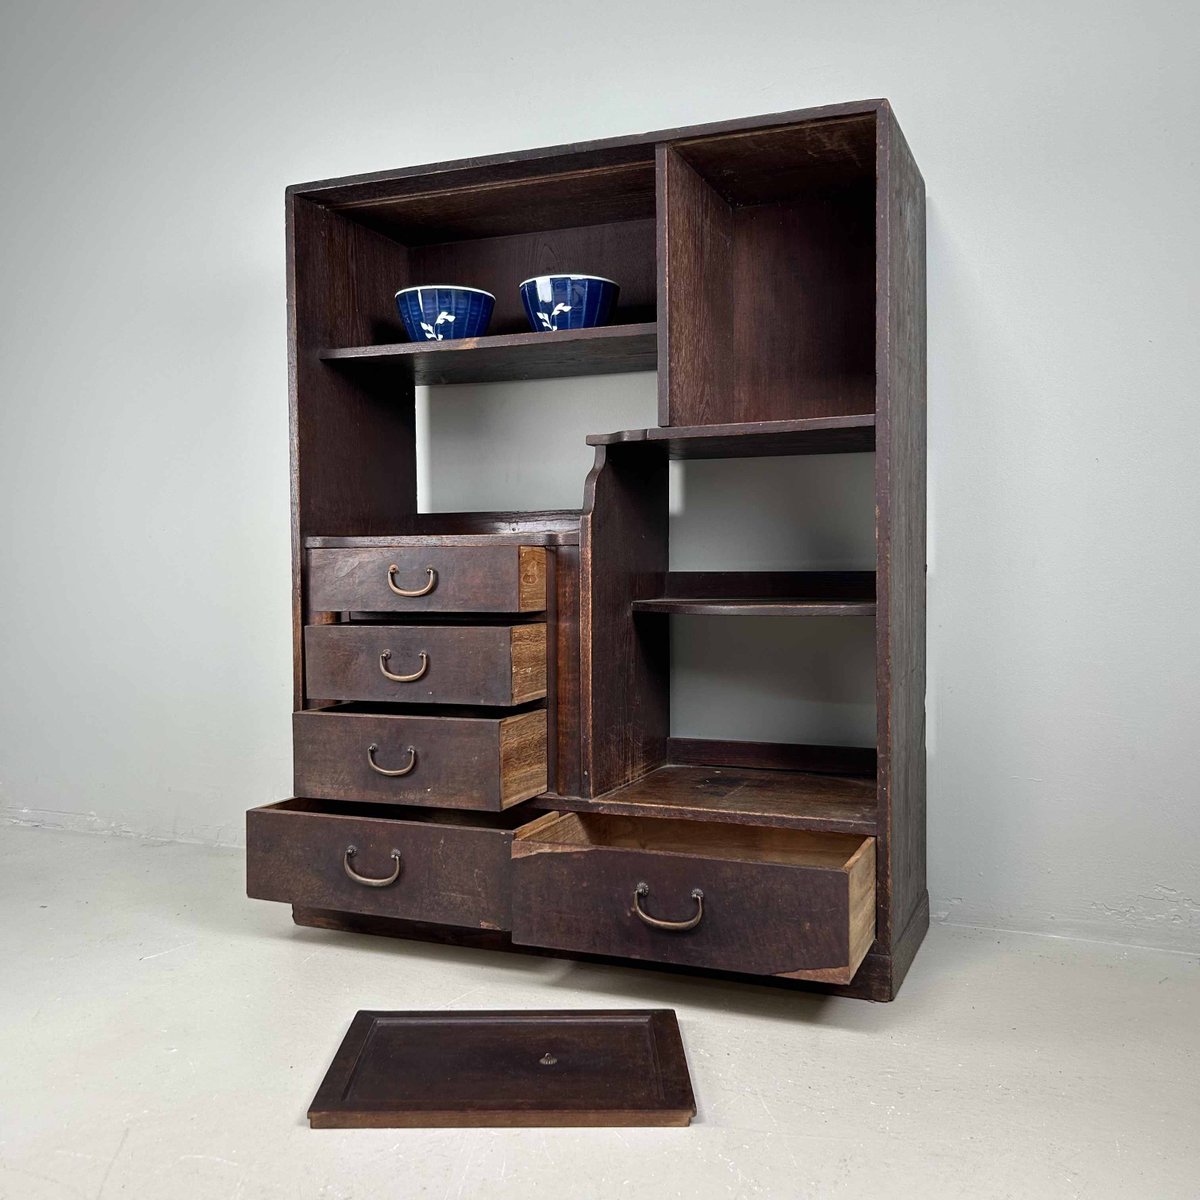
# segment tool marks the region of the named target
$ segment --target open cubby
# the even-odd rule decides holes
[[[608,328],[553,339],[575,355],[591,353],[598,364],[627,353],[654,364],[644,329],[627,348],[615,328],[655,322],[657,304],[654,158],[581,169],[565,164],[544,174],[532,169],[522,177],[498,182],[490,178],[439,183],[430,179],[411,179],[370,200],[354,197],[325,206],[364,231],[363,244],[390,243],[391,292],[425,283],[460,284],[480,288],[495,295],[495,307],[476,367],[457,362],[454,343],[410,348],[395,310],[371,324],[367,345],[338,344],[322,348],[327,358],[345,360],[371,357],[369,347],[392,346],[389,353],[374,352],[376,360],[408,368],[415,364],[405,356],[416,353],[420,384],[490,378],[546,377],[554,373],[547,368],[534,375],[514,374],[524,356],[536,371],[539,354],[551,349],[547,340],[531,339],[505,346],[502,338],[531,334],[517,286],[525,278],[554,272],[582,272],[619,280],[620,294]],[[527,355],[505,355],[503,351],[524,348]],[[422,362],[430,351],[440,351],[440,357]]]
[[[778,755],[788,753],[792,767],[824,773],[839,773],[844,749],[850,747],[873,755],[876,744],[876,711],[873,614],[835,611],[829,616],[759,616],[750,608],[750,615],[687,613],[670,617],[671,673],[671,739],[714,741],[735,754],[726,765],[750,764],[744,756],[757,742],[771,745],[771,761],[778,767]],[[712,765],[722,765],[722,759],[712,754]]]
[[[876,564],[874,455],[863,454],[816,454],[808,456],[690,461],[674,464],[670,471],[670,527],[669,566],[673,572],[783,573],[798,578],[782,579],[764,595],[808,595],[807,586],[798,593],[788,589],[806,582],[798,573],[873,572]]]
[[[683,426],[873,414],[875,404],[875,120],[850,116],[801,128],[789,127],[687,139],[659,148],[667,264],[669,366],[661,396],[660,423]]]
[[[583,482],[594,456],[585,439],[596,424],[653,420],[656,404],[656,380],[652,371],[624,376],[591,371],[591,377],[499,382],[417,390],[417,413],[419,505],[423,510],[580,508]],[[557,346],[559,335],[528,335]]]
[[[296,738],[308,737],[296,800],[251,822],[252,894],[291,901],[298,922],[452,941],[615,956],[737,973],[873,999],[892,999],[926,930],[924,741],[925,405],[924,185],[887,101],[876,100],[298,185],[287,194]],[[417,498],[417,386],[561,379],[657,370],[657,426],[640,411],[615,414],[624,428],[589,428],[592,467],[579,466],[580,501],[530,487],[527,499],[566,508],[420,513]],[[741,489],[778,533],[736,555],[673,556],[668,474],[676,460],[757,460],[761,478],[854,456],[853,487],[788,505],[762,487]],[[750,626],[755,657],[772,661],[797,639],[824,641],[821,671],[837,671],[860,737],[788,717],[816,677],[773,665],[779,718],[748,727],[671,720],[672,635],[726,673],[743,668],[735,649]],[[528,331],[517,288],[523,278],[556,270],[605,275],[622,286],[608,327],[553,335]],[[494,292],[497,303],[487,337],[422,345],[407,343],[392,298],[401,286],[458,283]],[[454,469],[490,454],[526,478],[554,453],[553,421],[586,443],[553,404],[532,432],[502,400],[470,429],[474,443]],[[857,840],[843,863],[771,862],[768,830]],[[491,637],[503,688],[470,656],[468,634]],[[352,644],[334,679],[306,659],[333,642]],[[691,532],[729,532],[716,505],[693,510]],[[686,919],[649,917],[632,885],[652,875],[651,907]],[[444,814],[494,804],[500,779],[504,817]],[[608,831],[588,845],[552,832],[578,827]],[[748,957],[742,929],[754,927],[771,953]],[[822,503],[846,518],[809,537]],[[685,840],[666,838],[675,821],[702,827]],[[510,503],[481,485],[468,504]],[[711,704],[742,703],[726,685]],[[369,722],[382,743],[358,745]]]

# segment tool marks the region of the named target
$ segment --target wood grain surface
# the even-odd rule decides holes
[[[314,798],[497,811],[547,791],[546,709],[502,715],[482,715],[485,710],[466,710],[462,713],[430,715],[428,710],[407,706],[402,712],[363,712],[351,706],[293,714],[293,730],[296,794]],[[409,769],[403,776],[387,776],[380,771]]]
[[[506,613],[543,611],[546,606],[546,550],[542,547],[491,544],[483,541],[465,547],[422,543],[408,547],[378,546],[365,548],[311,549],[307,552],[308,601],[310,610],[421,613],[454,612]],[[425,596],[400,596],[393,588],[419,592],[433,584]]]
[[[696,1110],[677,1020],[672,1010],[606,1010],[556,1011],[358,1012],[307,1114],[313,1128],[652,1126],[686,1126]]]
[[[659,768],[629,784],[590,799],[552,794],[539,798],[537,806],[629,816],[681,818],[730,824],[866,834],[876,833],[876,787],[874,779],[724,766],[671,765]]]
[[[511,828],[485,823],[486,814],[474,815],[475,823],[451,822],[443,815],[433,819],[417,810],[392,809],[390,813],[369,805],[346,806],[306,799],[294,799],[247,813],[247,894],[253,898],[427,922],[493,929],[509,929]],[[400,862],[398,879],[387,887],[372,887],[354,881],[346,872],[347,849],[355,848],[349,860],[353,869],[366,878],[386,879]]]
[[[310,626],[305,632],[307,692],[310,698],[408,703],[514,706],[546,696],[546,627],[540,623],[520,625],[413,625],[353,624]],[[394,675],[416,674],[425,662],[424,674],[409,683],[389,680],[380,668],[382,655],[387,668]]]
[[[323,361],[351,367],[388,369],[399,379],[418,385],[455,384],[572,377],[656,370],[657,358],[657,326],[649,323],[622,323],[593,328],[549,333],[529,332],[527,324],[524,332],[421,343],[405,342],[325,349],[320,353]]]

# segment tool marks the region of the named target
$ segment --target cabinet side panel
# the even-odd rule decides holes
[[[580,740],[580,558],[578,546],[564,546],[556,549],[553,556],[553,570],[555,611],[552,627],[556,641],[555,664],[555,691],[550,704],[554,742],[551,751],[556,766],[550,783],[560,795],[579,795],[581,784]]]
[[[404,248],[311,202],[290,195],[287,205],[287,226],[295,708],[303,705],[303,650],[302,539],[309,534],[360,535],[391,532],[416,509],[415,406],[413,386],[370,367],[346,368],[319,360],[323,348],[399,338],[398,323],[390,309],[394,292],[406,283],[406,253]]]
[[[732,209],[671,146],[658,147],[659,296],[659,425],[696,425],[726,420],[732,385],[731,313],[729,291],[733,219]]]
[[[879,120],[877,399],[877,678],[879,789],[887,845],[880,874],[879,937],[890,948],[926,900],[925,625],[926,545],[926,364],[925,185],[889,108],[883,107]]]
[[[669,631],[666,617],[648,615],[634,619],[631,602],[661,593],[667,565],[667,469],[665,456],[645,444],[597,447],[595,467],[588,477],[581,530],[580,657],[582,796],[595,796],[637,778],[664,762],[669,725]]]

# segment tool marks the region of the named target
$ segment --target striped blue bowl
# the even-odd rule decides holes
[[[453,340],[482,336],[486,331],[492,315],[495,299],[492,294],[475,288],[447,285],[431,285],[406,288],[394,294],[398,311],[410,339],[415,342]]]
[[[606,323],[619,293],[619,285],[602,277],[574,274],[560,274],[530,278],[520,285],[522,300],[532,329],[541,333],[598,326]]]

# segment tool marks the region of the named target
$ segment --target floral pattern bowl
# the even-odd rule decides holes
[[[598,326],[606,323],[619,293],[619,286],[612,281],[601,277],[577,274],[556,274],[527,279],[520,286],[522,300],[532,329],[539,332],[549,332]]]
[[[475,288],[452,285],[423,285],[403,289],[395,294],[398,311],[410,339],[415,342],[430,342],[478,337],[487,331],[496,298],[492,294]]]

